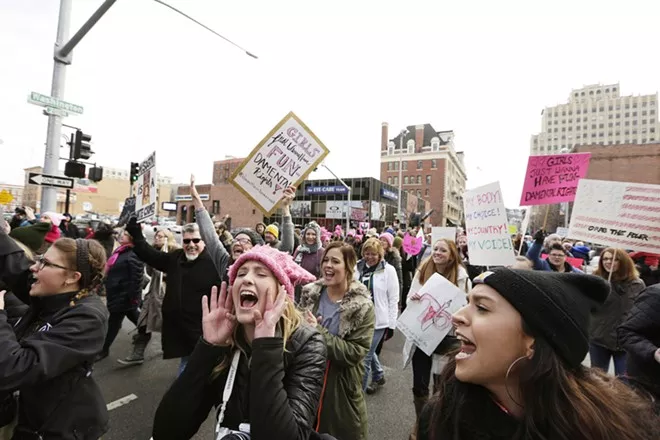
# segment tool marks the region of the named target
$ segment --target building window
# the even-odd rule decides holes
[[[599,111],[602,112],[604,111],[604,107],[602,105],[600,108],[599,106]]]
[[[393,185],[395,185],[395,186],[399,184],[399,180],[397,176],[395,176],[393,180]]]
[[[592,124],[591,129],[596,129],[597,128],[597,124]]]
[[[625,126],[629,126],[630,125],[630,121],[625,121]]]
[[[416,183],[421,185],[421,175],[417,175],[416,179]]]
[[[611,121],[609,124],[608,122],[608,127],[613,127],[613,123]]]
[[[431,168],[433,169],[437,169],[437,159],[432,159],[431,164]]]
[[[646,124],[647,122],[647,120],[642,120],[642,124]]]
[[[630,113],[628,112],[626,112],[625,115],[626,118],[630,117]]]
[[[420,197],[422,196],[422,194],[421,190],[417,190],[417,196]]]
[[[212,213],[215,214],[219,214],[220,212],[220,201],[218,200],[213,200],[212,205]]]
[[[387,183],[391,185],[392,183],[392,177],[388,177],[387,179]]]
[[[602,123],[600,123],[599,126],[599,128],[604,128],[604,124]]]
[[[609,120],[613,119],[613,115],[611,113],[609,116],[608,114],[608,119],[611,119]]]
[[[431,184],[431,175],[426,175],[426,184],[429,185]]]
[[[387,171],[392,171],[392,162],[388,162],[387,165]]]
[[[635,120],[631,123],[633,123],[633,125],[637,125],[637,122],[639,121]]]
[[[621,116],[620,113],[617,113],[616,116],[617,119],[620,119]]]
[[[633,104],[633,108],[637,108],[637,102],[634,102]]]
[[[604,137],[604,132],[600,132],[599,135],[599,137],[602,137],[600,138]]]
[[[626,104],[625,105],[625,109],[629,109],[630,108],[630,104],[628,103]]]
[[[419,160],[417,162],[417,170],[421,170],[423,167],[423,161]]]
[[[633,112],[632,115],[634,117],[638,116],[637,115],[637,112]]]
[[[613,106],[611,104],[608,108],[609,111],[612,111],[613,110]]]
[[[650,133],[655,133],[655,128],[653,127],[652,126],[649,130]]]
[[[655,113],[655,109],[651,109],[650,111],[650,115],[655,115],[656,111]]]
[[[430,193],[429,189],[427,189],[429,188],[425,189],[425,196],[428,197]]]

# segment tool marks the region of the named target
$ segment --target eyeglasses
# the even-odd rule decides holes
[[[67,270],[74,270],[51,262],[46,259],[42,256],[36,258],[36,264],[37,270],[41,270],[45,267],[50,267],[62,269]]]
[[[550,257],[557,258],[564,257],[567,255],[563,254],[550,254]]]
[[[183,243],[187,245],[188,244],[192,243],[197,244],[201,241],[201,238],[193,238],[191,239],[183,239]]]
[[[234,239],[234,243],[239,243],[239,244],[243,245],[251,243],[251,240],[247,238],[242,238],[240,239]]]

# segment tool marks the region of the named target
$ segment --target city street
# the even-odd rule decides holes
[[[104,440],[146,440],[150,439],[153,417],[160,399],[173,380],[177,370],[178,360],[163,361],[161,357],[160,344],[160,335],[156,334],[147,350],[145,364],[137,367],[124,367],[117,363],[116,359],[126,356],[130,350],[130,335],[127,333],[135,327],[126,319],[124,327],[111,349],[109,357],[95,365],[94,375],[100,386],[108,404],[112,404],[115,409],[110,410],[110,431],[104,436]],[[404,371],[400,369],[403,343],[403,336],[398,333],[393,339],[384,345],[381,360],[385,366],[387,382],[374,396],[367,396],[369,419],[369,438],[373,440],[391,439],[396,440],[406,440],[414,419],[414,410],[411,396],[412,372],[410,368]],[[212,437],[214,412],[193,439],[206,440]]]

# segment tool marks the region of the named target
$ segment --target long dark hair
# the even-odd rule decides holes
[[[582,365],[570,369],[543,338],[536,336],[533,357],[528,361],[523,361],[517,369],[521,402],[525,413],[519,421],[519,428],[512,440],[646,440],[657,439],[660,418],[653,411],[650,399],[637,393],[618,379]],[[437,392],[431,403],[433,408],[431,417],[430,438],[457,439],[461,437],[459,421],[474,410],[474,404],[490,398],[488,390],[481,386],[460,382],[455,376],[455,363],[453,359],[443,372]],[[528,334],[533,334],[524,322],[523,331]],[[451,433],[450,437],[439,437],[447,434],[448,429]]]

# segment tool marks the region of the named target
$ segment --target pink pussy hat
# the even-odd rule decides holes
[[[269,246],[256,246],[247,252],[242,254],[229,269],[229,284],[233,285],[239,268],[247,261],[255,261],[261,263],[267,267],[285,288],[290,299],[294,301],[294,286],[300,284],[307,284],[316,281],[316,277],[294,262],[292,256],[287,253],[281,252]]]

